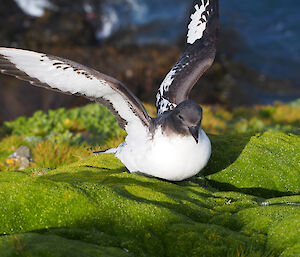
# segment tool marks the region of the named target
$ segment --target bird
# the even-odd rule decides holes
[[[218,0],[195,0],[191,9],[187,28],[186,47],[182,55],[166,76],[159,87],[156,98],[157,117],[150,117],[139,99],[121,82],[107,75],[73,61],[52,55],[14,48],[0,47],[0,72],[29,82],[33,85],[69,94],[82,96],[105,106],[114,114],[120,127],[127,132],[126,140],[116,147],[94,153],[112,153],[126,166],[130,173],[148,176],[171,181],[181,181],[189,178],[197,174],[206,166],[211,154],[211,142],[201,126],[203,115],[202,107],[195,101],[188,99],[190,91],[202,75],[213,63],[216,52],[216,45],[219,23]]]

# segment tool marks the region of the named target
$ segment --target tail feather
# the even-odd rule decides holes
[[[111,153],[115,154],[117,149],[118,148],[113,148],[109,149],[100,151],[95,151],[92,153],[96,155],[99,154],[107,153]]]

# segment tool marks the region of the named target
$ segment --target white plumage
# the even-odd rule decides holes
[[[176,72],[175,69],[172,69],[166,76],[159,88],[158,92],[156,96],[156,106],[160,106],[158,108],[158,115],[160,115],[166,111],[173,109],[176,107],[176,104],[172,103],[167,99],[163,97],[164,93],[168,91],[174,79],[173,76]]]
[[[149,138],[146,134],[137,137],[135,136],[127,136],[122,146],[116,149],[116,153],[115,154],[128,169],[132,173],[143,173],[151,176],[163,178],[172,181],[180,181],[198,174],[199,170],[203,169],[210,157],[211,151],[211,145],[207,136],[203,130],[199,130],[199,140],[197,144],[192,136],[174,136],[168,137],[163,135],[161,128],[158,128],[153,138]]]
[[[207,0],[205,4],[204,0],[201,0],[201,3],[200,8],[198,4],[195,5],[195,9],[196,11],[191,16],[191,21],[188,26],[187,43],[192,44],[197,40],[202,38],[202,37],[207,25],[207,18],[206,14],[209,15],[209,12],[205,10],[209,5],[211,0]]]

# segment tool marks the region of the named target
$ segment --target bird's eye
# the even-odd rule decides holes
[[[182,120],[184,120],[182,116],[181,115],[177,116]]]

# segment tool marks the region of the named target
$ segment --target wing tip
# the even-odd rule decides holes
[[[4,58],[8,60],[9,60],[15,56],[22,55],[32,56],[35,55],[35,56],[37,55],[43,57],[41,56],[46,56],[45,54],[34,51],[23,49],[16,48],[12,47],[0,47],[0,57]]]
[[[193,8],[191,12],[190,19],[191,19],[188,25],[187,42],[189,45],[193,45],[196,42],[208,36],[205,35],[217,34],[217,26],[210,24],[215,20],[219,20],[218,7],[218,0],[204,0],[194,1]]]

